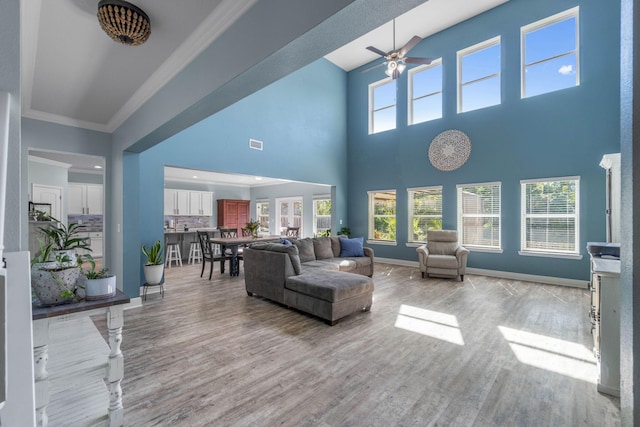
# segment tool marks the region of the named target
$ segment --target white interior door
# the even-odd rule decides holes
[[[279,229],[276,231],[282,234],[285,232],[287,227],[300,227],[299,236],[303,237],[303,223],[302,219],[303,211],[303,201],[302,197],[296,197],[292,198],[281,198],[276,200],[277,204],[278,219]]]
[[[32,189],[32,201],[35,203],[51,203],[51,216],[66,224],[66,218],[62,218],[62,187],[49,186],[38,184],[33,184]]]

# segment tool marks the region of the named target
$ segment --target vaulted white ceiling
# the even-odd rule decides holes
[[[116,43],[103,33],[96,18],[98,0],[22,0],[22,100],[23,116],[53,122],[108,132],[113,132],[135,111],[220,35],[258,0],[132,0],[150,16],[152,31],[149,39],[144,45],[132,47]],[[503,3],[508,0],[430,0],[396,19],[396,40],[399,47],[414,35],[425,37]],[[376,59],[376,55],[366,50],[366,46],[372,45],[386,51],[393,49],[392,24],[388,23],[330,54],[325,57],[347,71]]]

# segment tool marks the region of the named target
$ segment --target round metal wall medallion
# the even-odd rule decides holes
[[[443,171],[452,171],[459,168],[468,160],[471,150],[471,142],[469,138],[464,132],[457,130],[447,130],[437,135],[431,142],[428,153],[431,164],[436,168]]]

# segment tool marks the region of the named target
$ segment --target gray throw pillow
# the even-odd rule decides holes
[[[334,256],[331,244],[331,239],[328,237],[319,237],[313,239],[313,241],[315,256],[317,260],[333,258]]]
[[[298,249],[299,253],[300,261],[304,263],[305,262],[312,261],[316,260],[314,249],[313,241],[309,238],[294,240],[293,243]]]

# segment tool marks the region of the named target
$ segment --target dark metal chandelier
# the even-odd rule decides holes
[[[149,18],[146,13],[136,6],[125,1],[119,0],[101,0],[98,5],[98,11],[97,16],[103,30],[114,40],[124,44],[133,46],[143,44],[149,37],[151,31]]]

